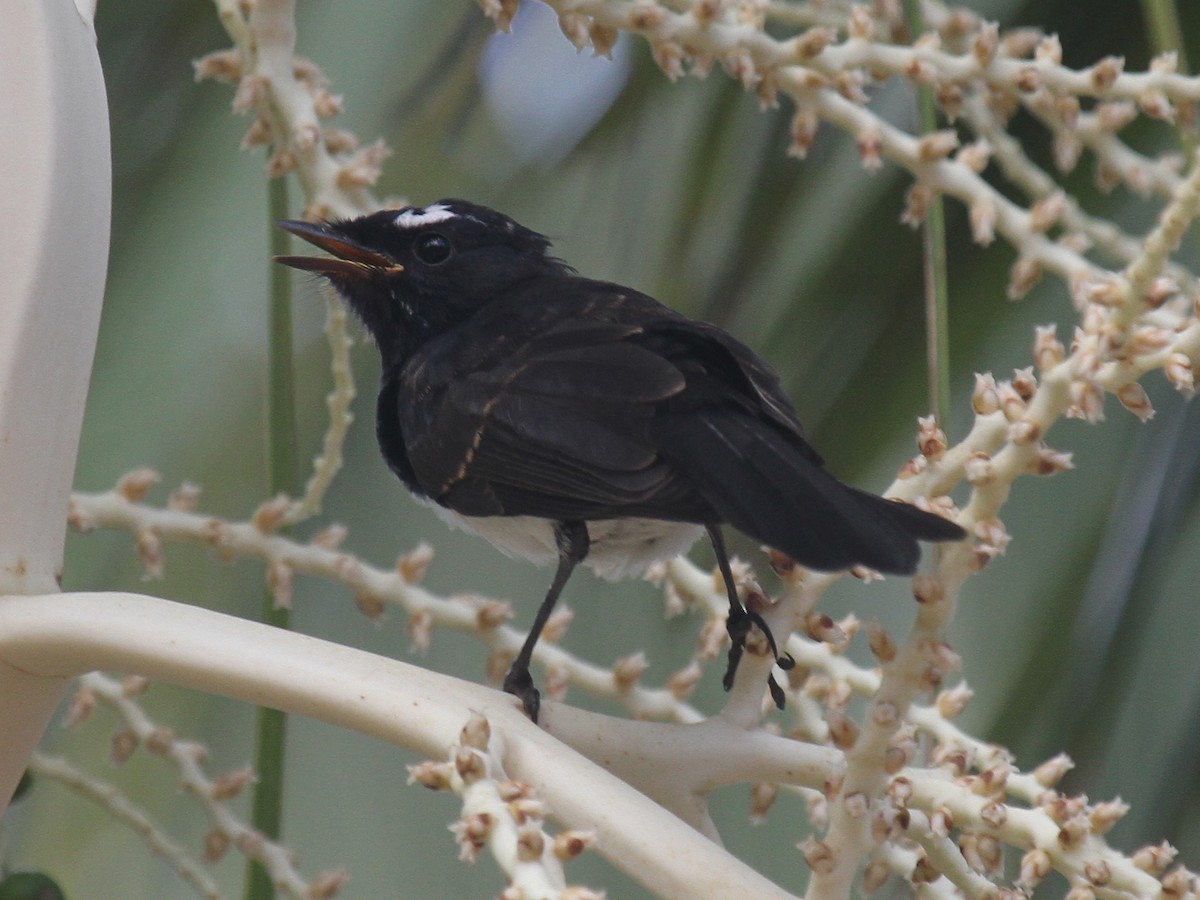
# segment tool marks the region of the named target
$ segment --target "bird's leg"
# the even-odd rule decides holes
[[[533,722],[537,722],[540,703],[540,694],[534,686],[529,670],[532,653],[561,592],[575,567],[587,556],[590,542],[586,523],[579,521],[555,522],[554,529],[559,557],[557,570],[524,643],[509,669],[503,681],[503,690],[518,697]]]
[[[727,692],[731,689],[737,669],[744,651],[746,639],[752,626],[757,626],[766,638],[776,663],[781,669],[788,670],[794,666],[794,660],[788,655],[781,656],[771,629],[759,613],[746,609],[739,600],[722,534],[718,525],[708,525],[707,529],[716,557],[718,568],[725,583],[730,606],[727,622],[727,631],[731,640],[727,669],[722,684]],[[772,699],[781,711],[785,705],[785,694],[772,673],[769,677],[768,684]]]

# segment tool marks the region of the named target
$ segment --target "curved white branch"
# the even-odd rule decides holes
[[[64,517],[77,453],[84,404],[96,339],[107,261],[111,199],[110,153],[106,96],[88,4],[60,0],[6,6],[0,42],[0,161],[0,206],[6,223],[4,265],[0,265],[0,594],[56,591],[65,537]],[[63,683],[0,668],[0,718],[4,739],[0,747],[0,804],[6,802],[60,695]]]
[[[199,608],[142,595],[121,593],[77,593],[60,595],[0,597],[0,715],[5,714],[8,672],[52,684],[95,668],[138,672],[150,677],[304,715],[386,740],[429,757],[442,757],[457,740],[471,712],[481,712],[491,724],[508,776],[531,785],[564,827],[597,832],[596,850],[653,891],[666,896],[749,896],[784,899],[788,894],[634,789],[529,722],[506,694],[398,661]],[[549,724],[568,709],[547,701],[544,711]]]

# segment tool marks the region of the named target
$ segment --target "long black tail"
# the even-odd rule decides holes
[[[696,409],[687,415],[664,416],[655,423],[655,438],[662,454],[680,468],[717,512],[733,526],[811,568],[830,572],[861,564],[886,573],[907,574],[915,571],[920,555],[919,541],[947,541],[963,539],[965,532],[952,522],[904,503],[889,500],[849,487],[830,475],[775,427],[731,408]]]

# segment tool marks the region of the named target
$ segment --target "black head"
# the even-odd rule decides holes
[[[275,257],[279,263],[324,275],[376,338],[386,364],[401,361],[418,346],[469,315],[505,289],[531,278],[570,270],[551,255],[548,239],[494,210],[462,200],[445,199],[424,207],[385,210],[357,218],[317,224],[282,220],[279,226],[333,255],[329,257]]]

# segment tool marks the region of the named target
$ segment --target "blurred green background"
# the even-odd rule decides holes
[[[881,491],[913,449],[914,422],[925,406],[920,237],[898,221],[908,177],[891,166],[866,175],[850,139],[825,127],[807,162],[786,158],[790,107],[764,112],[721,72],[668,84],[640,41],[622,41],[613,63],[578,57],[533,3],[512,34],[494,42],[476,3],[419,0],[387,5],[301,2],[298,49],[322,65],[347,107],[335,124],[394,147],[378,192],[422,203],[457,195],[498,207],[555,238],[558,253],[587,275],[621,281],[728,328],[776,364],[815,442],[839,477]],[[1124,850],[1166,838],[1199,865],[1200,687],[1197,484],[1200,413],[1153,374],[1146,381],[1159,415],[1144,426],[1109,398],[1105,424],[1060,423],[1049,443],[1074,453],[1077,469],[1049,480],[1022,479],[1002,515],[1014,539],[1007,554],[969,583],[951,637],[977,696],[962,719],[970,731],[1011,748],[1025,769],[1064,749],[1080,763],[1064,787],[1100,799],[1120,794],[1134,809],[1110,836]],[[230,87],[191,81],[191,59],[228,45],[210,2],[107,0],[96,22],[111,104],[115,174],[115,219],[108,292],[76,479],[79,490],[104,490],[131,467],[153,465],[171,487],[185,480],[202,484],[204,511],[244,519],[266,494],[263,435],[269,226],[262,152],[237,151],[246,122],[229,114]],[[343,897],[493,897],[503,885],[490,859],[464,866],[445,827],[458,813],[453,797],[405,786],[404,764],[415,760],[387,745],[309,721],[291,721],[285,837],[307,874],[342,865],[353,875]],[[372,426],[377,357],[367,344],[353,351],[360,391],[345,467],[311,532],[334,520],[349,526],[348,549],[381,566],[425,538],[438,549],[427,583],[439,592],[480,592],[515,601],[520,625],[528,622],[549,576],[445,527],[407,497],[377,456]],[[1029,365],[1033,325],[1057,321],[1066,340],[1075,315],[1063,284],[1049,278],[1017,305],[1003,296],[1012,249],[971,245],[962,208],[949,204],[954,442],[968,428],[972,373]],[[49,871],[73,898],[192,896],[136,839],[58,787],[39,783],[4,821],[6,862]],[[197,547],[168,545],[166,580],[146,586],[124,532],[69,538],[65,589],[139,589],[246,616],[257,616],[263,569],[250,561],[222,567]],[[577,617],[565,644],[601,664],[644,649],[656,683],[689,658],[695,623],[664,619],[660,594],[648,583],[607,584],[581,575],[565,594]],[[1005,25],[1036,24],[1060,34],[1069,66],[1124,54],[1128,70],[1144,69],[1151,53],[1135,5],[1075,1],[968,3]],[[107,759],[108,714],[78,735],[53,728],[45,744],[115,779],[198,854],[206,824],[163,765],[141,753],[118,772]],[[801,891],[807,875],[794,845],[808,833],[802,805],[783,797],[763,826],[748,826],[746,788],[719,791],[714,812],[729,847],[790,889]],[[145,701],[153,716],[212,747],[212,772],[244,765],[251,756],[252,709],[156,684]],[[348,591],[301,577],[294,600],[296,629],[401,658],[412,657],[402,615],[374,624],[355,612]],[[318,450],[328,388],[321,294],[312,279],[298,279],[295,310],[302,457]],[[838,584],[825,609],[876,617],[901,634],[913,612],[904,580],[877,585]],[[1087,156],[1065,183],[1092,210],[1138,233],[1151,225],[1157,206],[1123,190],[1097,195]],[[479,680],[484,656],[474,640],[438,631],[423,664]],[[647,896],[596,854],[585,855],[567,874],[619,897]],[[909,124],[915,116],[911,92],[898,82],[873,93],[873,106],[892,121]],[[1036,160],[1050,166],[1046,134],[1023,114],[1013,124]],[[1138,122],[1125,135],[1146,152],[1168,148],[1171,131]],[[719,672],[713,667],[693,699],[706,712],[720,708]],[[236,896],[243,864],[233,855],[216,869],[222,884]],[[1186,35],[1200,35],[1196,4],[1182,4]],[[743,540],[734,549],[760,565],[758,552]]]

